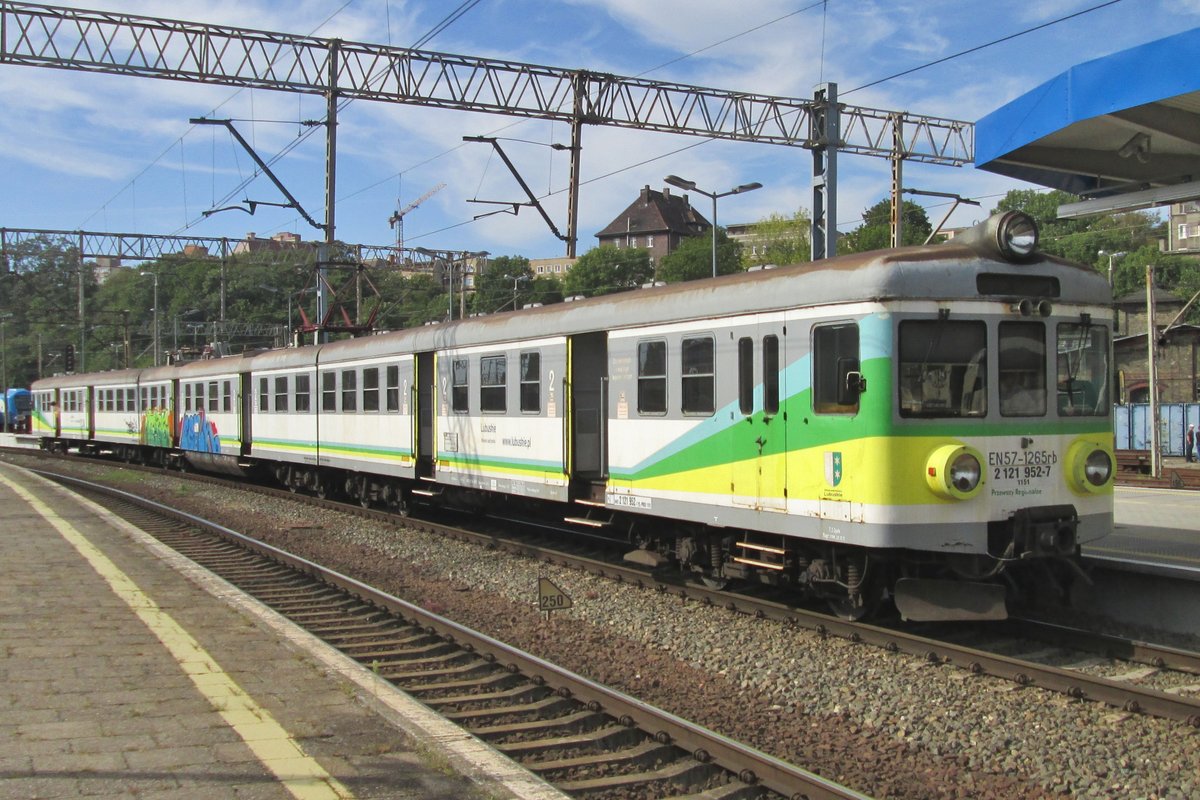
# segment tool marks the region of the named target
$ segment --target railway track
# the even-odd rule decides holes
[[[561,541],[547,545],[527,536],[506,539],[494,531],[480,532],[427,520],[407,518],[406,525],[612,579],[653,589],[661,593],[765,619],[770,619],[893,652],[915,655],[930,663],[961,668],[973,675],[998,677],[1024,687],[1038,687],[1081,701],[1100,702],[1127,712],[1149,714],[1200,728],[1200,697],[1191,695],[1200,681],[1167,681],[1165,688],[1155,688],[1156,678],[1169,671],[1200,676],[1200,655],[1173,648],[1027,620],[986,627],[987,634],[970,641],[961,637],[962,626],[888,627],[848,621],[767,598],[748,596],[681,582],[677,575],[655,574],[644,567],[595,558],[563,550]],[[237,486],[283,497],[300,498],[320,506],[392,523],[397,521],[393,514],[264,487],[249,487],[240,482]],[[1119,665],[1107,669],[1093,659],[1115,659]],[[1054,647],[1027,645],[1020,642],[1052,642]],[[1122,668],[1119,663],[1141,665],[1148,669]],[[224,483],[224,479],[202,478]]]
[[[112,488],[63,475],[42,474],[96,500],[309,631],[571,795],[592,798],[688,798],[692,800],[749,800],[753,798],[864,798],[860,794],[583,677],[333,571],[210,522]]]

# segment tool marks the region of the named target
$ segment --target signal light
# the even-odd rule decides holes
[[[63,355],[64,359],[64,370],[67,372],[74,372],[75,368],[75,349],[73,344],[66,344]]]

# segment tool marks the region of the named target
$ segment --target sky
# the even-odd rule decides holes
[[[973,122],[1074,65],[1200,25],[1200,0],[1124,0],[899,77],[887,78],[1102,4],[1105,0],[742,0],[479,0],[420,49],[810,100],[817,84],[834,81],[845,104]],[[237,189],[253,172],[250,158],[222,127],[189,125],[191,117],[230,118],[264,160],[292,147],[272,168],[312,218],[324,219],[324,134],[294,141],[310,129],[300,122],[324,117],[324,99],[314,96],[0,64],[0,227],[243,238],[293,232],[310,241],[322,237],[293,210],[260,205],[254,216],[231,210],[204,217],[204,211],[242,201],[285,202],[266,176]],[[339,113],[336,206],[338,240],[385,246],[397,240],[388,218],[432,189],[446,184],[404,217],[406,246],[542,258],[563,256],[565,248],[533,208],[472,219],[499,207],[470,200],[522,201],[524,192],[487,144],[463,142],[463,136],[495,136],[560,230],[567,228],[568,153],[546,146],[570,141],[566,124],[356,100]],[[721,141],[587,125],[582,134],[579,254],[597,245],[595,235],[631,203],[644,185],[661,190],[666,174],[682,175],[711,192],[759,181],[763,189],[720,200],[717,220],[722,225],[811,210],[812,153],[801,148]],[[403,47],[422,41],[459,5],[445,0],[88,0],[59,5]],[[904,187],[978,199],[982,207],[961,207],[947,224],[965,226],[985,217],[1007,190],[1037,187],[973,169],[908,163],[904,167]],[[884,158],[845,154],[838,156],[838,229],[847,232],[889,191],[890,165]],[[915,197],[935,224],[949,208],[942,198]],[[691,201],[708,217],[711,201],[694,194]]]

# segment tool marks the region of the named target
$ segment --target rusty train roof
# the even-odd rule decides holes
[[[315,363],[344,362],[396,352],[421,352],[637,327],[664,322],[676,322],[840,304],[889,301],[898,299],[943,301],[979,298],[977,277],[984,273],[1019,277],[1054,276],[1062,289],[1054,303],[1105,307],[1112,302],[1105,278],[1092,268],[1042,254],[1025,263],[1014,263],[986,255],[970,247],[953,243],[868,252],[814,262],[628,291],[599,297],[396,331],[321,345],[269,351],[144,370],[143,381],[177,375],[181,379],[254,370],[296,368]],[[37,382],[39,387],[80,385],[76,376],[62,376]],[[117,372],[101,382],[116,383]]]

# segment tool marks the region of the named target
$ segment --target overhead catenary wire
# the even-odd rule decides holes
[[[967,49],[870,82],[849,90],[839,93],[843,97],[849,94],[953,60],[1052,26],[1068,20],[1073,19],[1122,2],[1122,0],[1107,0],[1106,2],[1051,20]]]

